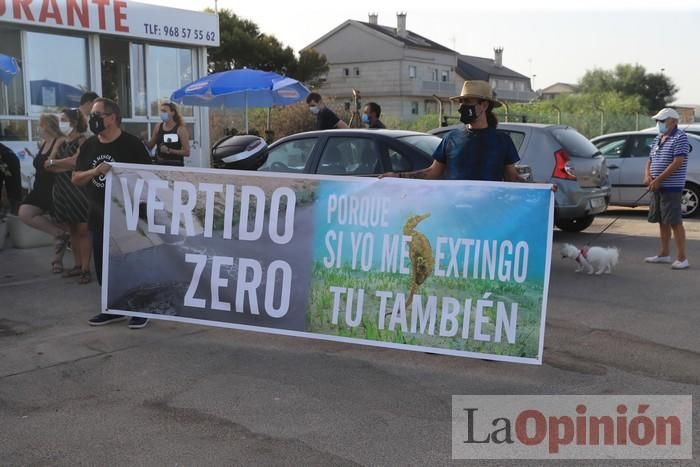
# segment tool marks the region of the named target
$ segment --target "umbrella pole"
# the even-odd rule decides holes
[[[245,94],[245,131],[247,135],[249,132],[248,112],[248,106],[247,91]]]
[[[4,106],[3,104],[2,114],[7,115],[9,114],[9,94],[7,90],[9,86],[9,85],[3,82],[0,86],[0,89],[2,89],[2,93],[3,97],[2,102],[3,100]]]

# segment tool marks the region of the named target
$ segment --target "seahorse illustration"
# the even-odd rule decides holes
[[[423,214],[409,217],[403,227],[403,234],[412,237],[409,243],[409,255],[412,267],[411,280],[411,286],[406,304],[407,310],[412,302],[413,296],[417,291],[419,287],[430,275],[434,264],[432,248],[428,238],[423,234],[415,229],[419,223],[430,216],[430,214]]]

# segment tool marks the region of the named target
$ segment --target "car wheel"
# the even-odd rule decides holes
[[[582,217],[570,219],[559,219],[555,221],[555,225],[562,230],[569,232],[580,232],[584,230],[590,226],[593,222],[595,216],[591,215]]]
[[[691,183],[687,183],[682,193],[681,204],[681,208],[683,217],[695,217],[700,215],[700,186]]]

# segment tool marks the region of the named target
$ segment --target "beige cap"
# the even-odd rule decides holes
[[[465,81],[462,88],[461,95],[449,98],[452,100],[460,100],[466,98],[475,98],[488,100],[492,102],[494,107],[500,107],[502,104],[498,101],[495,98],[493,90],[488,82],[479,80],[473,80],[471,81]]]

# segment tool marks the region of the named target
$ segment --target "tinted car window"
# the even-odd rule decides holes
[[[587,139],[573,128],[557,128],[550,131],[557,141],[571,156],[578,157],[591,157],[598,153],[598,149]]]
[[[398,139],[415,147],[430,155],[432,155],[440,143],[441,141],[441,137],[429,135],[413,135],[398,138]]]
[[[630,157],[642,157],[644,158],[649,157],[653,142],[656,136],[654,135],[645,135],[641,136],[635,136],[631,138],[631,141],[629,153]]]
[[[626,136],[620,136],[622,137],[610,138],[595,142],[595,145],[604,156],[609,157],[622,157],[627,138]]]
[[[506,132],[510,137],[516,149],[516,150],[520,151],[520,149],[524,140],[525,136],[525,134],[521,132],[512,131],[504,130],[500,130]]]
[[[311,155],[318,140],[317,138],[307,138],[305,139],[297,139],[281,143],[277,145],[269,150],[267,160],[258,170],[267,171],[302,173],[310,156]]]
[[[328,141],[321,156],[317,172],[318,174],[333,175],[364,175],[379,174],[383,173],[383,168],[379,156],[379,152],[376,144],[372,139],[366,138],[336,137],[331,137]]]
[[[402,154],[395,150],[390,148],[388,151],[389,160],[391,165],[391,171],[398,172],[411,171],[413,168],[410,158]]]

